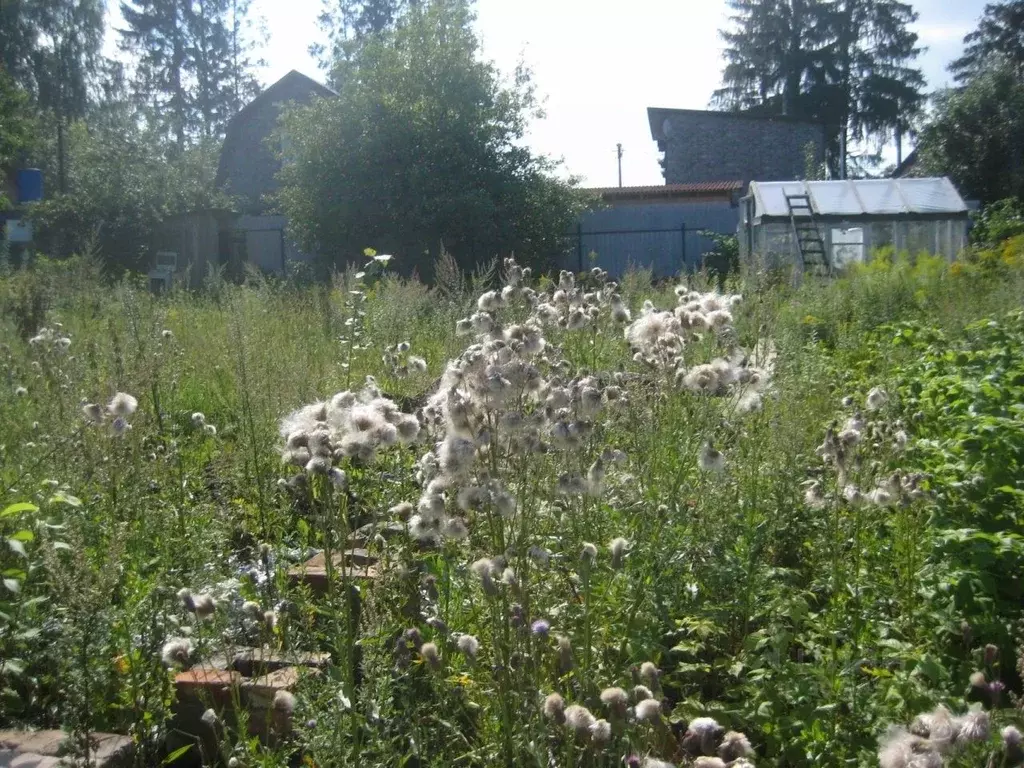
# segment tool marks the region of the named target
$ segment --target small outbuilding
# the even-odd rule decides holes
[[[953,260],[966,247],[969,218],[967,205],[947,177],[825,181],[751,182],[748,193],[740,202],[739,240],[741,260],[772,266],[795,266],[798,270],[813,269],[831,272],[852,263],[867,261],[876,249],[891,247],[896,253],[907,252],[913,255],[924,252]]]

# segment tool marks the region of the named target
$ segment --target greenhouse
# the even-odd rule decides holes
[[[741,259],[772,267],[792,265],[801,271],[805,269],[831,273],[852,263],[866,261],[877,249],[890,248],[895,252],[914,255],[925,252],[954,260],[967,244],[968,207],[949,179],[945,177],[827,181],[751,182],[748,193],[740,202],[739,240]]]

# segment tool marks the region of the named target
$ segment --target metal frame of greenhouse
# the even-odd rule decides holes
[[[967,245],[968,206],[947,177],[827,181],[751,182],[747,194],[740,202],[739,240],[741,260],[767,267],[793,266],[799,271],[821,271],[832,274],[850,264],[869,260],[877,249],[891,247],[897,254],[907,252],[913,257],[924,251],[953,261]]]

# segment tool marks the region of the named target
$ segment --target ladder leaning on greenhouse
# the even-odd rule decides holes
[[[828,275],[832,274],[831,264],[813,212],[810,197],[807,193],[791,194],[786,193],[785,198],[797,249],[801,262],[802,271],[812,270],[816,272]]]

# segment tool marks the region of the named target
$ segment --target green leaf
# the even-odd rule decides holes
[[[175,750],[171,753],[162,761],[161,765],[169,765],[183,756],[192,748],[193,744],[189,743]]]
[[[0,514],[0,518],[4,518],[14,516],[26,512],[37,512],[39,508],[34,504],[27,502],[20,502],[7,506]]]
[[[51,504],[65,504],[74,508],[78,508],[82,506],[82,501],[78,498],[72,495],[61,492],[56,492],[47,502]]]
[[[30,530],[20,530],[11,536],[11,538],[22,542],[29,542],[35,540],[35,534]]]

